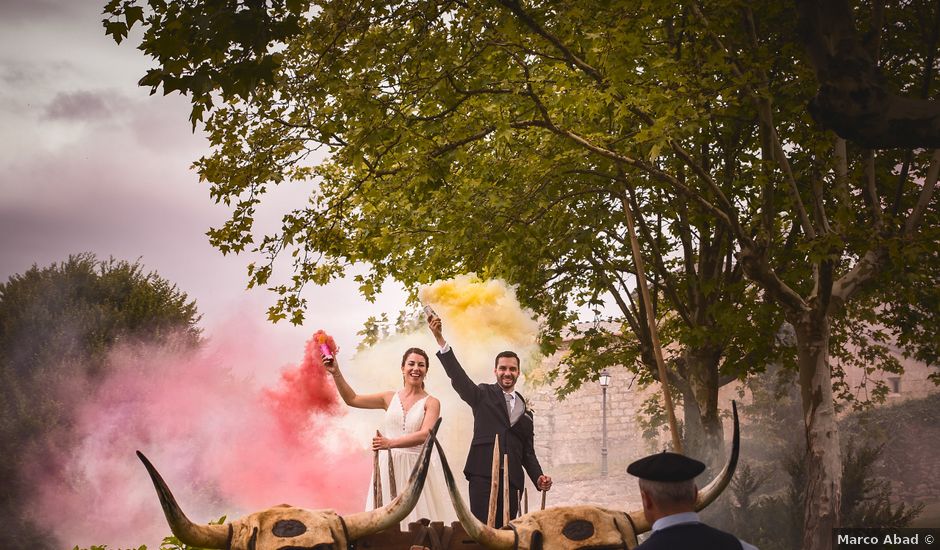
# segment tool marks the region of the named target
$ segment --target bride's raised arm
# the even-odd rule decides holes
[[[387,409],[395,392],[389,391],[360,395],[356,393],[342,375],[336,357],[332,361],[324,362],[324,369],[332,375],[339,393],[344,402],[350,407],[366,409]]]

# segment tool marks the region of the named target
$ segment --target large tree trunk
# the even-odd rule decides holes
[[[831,531],[840,524],[841,484],[842,469],[840,444],[835,412],[828,352],[830,324],[828,316],[814,311],[808,311],[792,322],[796,329],[800,384],[806,441],[807,484],[805,490],[803,549],[808,550],[831,550]]]
[[[725,461],[723,431],[718,409],[718,395],[719,383],[718,370],[722,352],[707,348],[686,349],[682,355],[682,370],[685,378],[681,387],[683,395],[683,413],[685,429],[684,449],[687,455],[705,462],[711,472],[719,472]]]

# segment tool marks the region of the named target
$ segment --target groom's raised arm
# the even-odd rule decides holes
[[[458,361],[452,349],[448,347],[444,350],[438,351],[437,355],[447,374],[451,381],[452,386],[461,398],[473,408],[479,400],[482,392],[481,388],[470,379]]]
[[[436,354],[451,382],[452,386],[461,398],[473,408],[479,400],[483,390],[469,378],[457,359],[452,349],[447,343],[442,334],[442,324],[440,318],[432,315],[428,320],[429,328],[436,339],[441,349]]]

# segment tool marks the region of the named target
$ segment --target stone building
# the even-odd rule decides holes
[[[536,450],[545,471],[555,479],[556,487],[549,495],[551,506],[589,502],[618,508],[639,507],[639,500],[635,479],[625,473],[626,465],[637,458],[671,446],[668,433],[664,431],[657,440],[643,439],[642,406],[647,399],[661,391],[657,383],[641,389],[635,376],[625,368],[610,369],[611,381],[606,390],[607,420],[607,450],[608,476],[601,476],[602,448],[602,412],[603,390],[598,382],[588,382],[561,401],[554,396],[557,384],[527,388],[526,396],[535,412]],[[863,397],[873,388],[875,380],[883,380],[890,390],[884,407],[910,399],[922,398],[939,390],[926,378],[938,368],[904,358],[897,354],[906,370],[902,375],[887,374],[867,375],[857,370],[847,369],[846,381]],[[730,399],[739,399],[740,384],[731,383],[719,391],[719,408],[730,411]],[[560,352],[544,360],[542,369],[545,373],[557,366],[564,352]],[[725,422],[725,430],[730,438],[730,422]],[[681,422],[681,409],[675,412]]]

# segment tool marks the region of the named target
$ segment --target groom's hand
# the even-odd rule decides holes
[[[438,344],[443,348],[447,341],[443,338],[442,331],[442,322],[440,318],[436,315],[428,317],[428,325],[430,330],[434,336]]]
[[[537,488],[542,491],[547,491],[551,488],[552,484],[552,480],[550,476],[542,475],[538,477]]]

